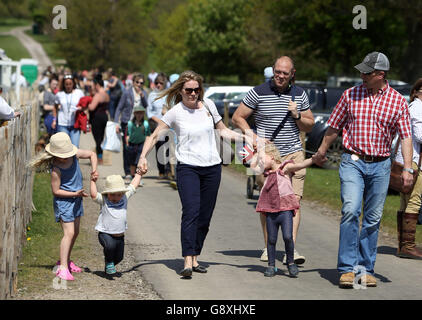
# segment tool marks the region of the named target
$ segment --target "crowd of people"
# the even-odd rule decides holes
[[[147,78],[138,73],[119,79],[111,69],[104,77],[98,70],[58,74],[50,73],[44,83],[50,86],[44,90],[43,106],[45,123],[51,139],[43,154],[30,163],[33,168],[47,163],[51,169],[56,220],[61,222],[64,234],[60,248],[57,276],[67,280],[73,280],[71,273],[80,270],[70,258],[70,253],[77,236],[83,211],[81,198],[89,196],[82,189],[78,158],[91,159],[91,198],[101,205],[101,212],[96,228],[99,233],[99,240],[104,249],[106,274],[116,274],[116,266],[123,258],[124,232],[127,227],[126,219],[127,201],[142,183],[140,178],[150,170],[147,156],[155,147],[159,178],[169,177],[169,154],[159,154],[172,148],[161,148],[165,143],[176,144],[174,155],[176,160],[175,177],[182,207],[181,228],[181,252],[185,263],[179,274],[187,279],[194,273],[207,273],[207,268],[199,263],[199,259],[209,230],[221,180],[222,160],[218,150],[215,129],[222,139],[247,143],[255,153],[250,164],[256,175],[261,190],[256,210],[260,217],[265,246],[260,259],[269,263],[264,276],[271,277],[276,276],[275,249],[279,227],[282,231],[286,254],[284,260],[291,277],[298,277],[298,264],[305,264],[306,258],[295,249],[298,240],[300,221],[300,208],[307,166],[324,164],[329,146],[341,135],[344,149],[339,170],[342,202],[337,269],[341,288],[354,287],[357,266],[363,267],[365,272],[360,281],[370,287],[378,285],[374,275],[379,227],[389,184],[391,165],[391,144],[397,133],[401,139],[397,160],[403,164],[402,180],[404,185],[414,185],[410,194],[401,194],[401,206],[398,212],[398,257],[422,260],[422,252],[417,249],[415,242],[416,224],[421,205],[421,179],[413,180],[413,173],[420,170],[421,117],[422,80],[418,80],[412,88],[410,107],[404,97],[390,86],[387,79],[390,64],[386,54],[372,51],[356,67],[363,82],[345,91],[330,115],[327,131],[319,149],[311,158],[305,159],[300,133],[311,131],[315,122],[306,92],[294,82],[296,70],[293,59],[283,55],[275,61],[271,70],[265,69],[266,81],[250,90],[233,115],[232,122],[242,134],[225,126],[213,101],[204,97],[203,77],[192,70],[169,77],[162,73],[151,72]],[[122,132],[124,175],[115,174],[106,178],[106,188],[102,193],[96,192],[97,164],[101,164],[102,156],[101,144],[107,120],[116,122],[116,132]],[[96,145],[96,153],[79,149],[79,139],[82,126],[75,126],[79,113],[87,113]],[[253,114],[255,131],[251,130],[248,120]],[[174,132],[175,139],[170,138],[169,132]],[[362,226],[359,220],[363,210]]]
[[[85,133],[91,130],[96,144],[96,151],[99,163],[103,164],[103,151],[101,145],[104,137],[107,121],[112,121],[116,123],[116,132],[121,134],[123,147],[123,178],[129,183],[133,177],[133,167],[139,157],[146,136],[154,130],[163,114],[163,99],[157,101],[153,98],[162,91],[170,86],[170,81],[176,79],[178,75],[173,73],[169,78],[165,73],[151,72],[146,79],[142,73],[123,74],[119,78],[114,70],[110,69],[104,72],[97,69],[74,72],[65,68],[59,68],[56,72],[50,65],[42,74],[39,80],[39,104],[42,111],[42,119],[47,132],[50,136],[57,132],[66,132],[75,146],[79,146],[79,142],[81,131]],[[133,131],[135,120],[133,109],[143,107],[148,124],[142,123],[144,133],[139,136],[139,129],[135,139]],[[157,164],[160,170],[160,178],[170,178],[170,167],[162,165],[157,156]],[[129,127],[132,134],[131,140],[128,132]],[[157,151],[165,141],[157,146]]]

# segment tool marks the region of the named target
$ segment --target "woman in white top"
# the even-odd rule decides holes
[[[406,194],[400,193],[401,202],[400,209],[397,213],[397,224],[399,245],[398,246],[397,255],[402,258],[422,259],[422,252],[416,248],[415,239],[416,229],[419,213],[422,203],[421,199],[422,189],[422,173],[418,165],[420,161],[420,157],[422,138],[422,78],[417,80],[411,91],[409,110],[411,122],[413,150],[412,169],[415,171],[419,170],[415,185],[410,193]],[[400,147],[398,150],[395,160],[403,164],[403,159]]]
[[[154,84],[154,90],[149,94],[148,99],[148,105],[146,109],[146,114],[149,120],[149,124],[151,132],[153,132],[160,122],[163,115],[163,108],[166,103],[166,97],[162,95],[163,92],[166,87],[167,79],[165,75],[160,73],[155,77]],[[161,147],[170,139],[167,137],[163,136],[160,137],[155,146],[156,152],[156,161],[160,179],[165,178],[168,174],[170,170],[169,165],[164,165],[161,160],[166,157],[163,152],[159,152],[165,149]]]
[[[53,120],[52,127],[54,129],[57,123],[57,132],[65,132],[70,136],[72,144],[79,147],[80,133],[80,129],[74,128],[75,118],[76,111],[81,108],[77,106],[81,97],[85,96],[84,95],[83,91],[76,88],[76,82],[72,75],[68,74],[64,76],[63,81],[60,86],[60,91],[56,95],[56,107],[53,113],[55,120]]]
[[[203,100],[204,91],[202,76],[192,71],[184,71],[170,88],[163,92],[162,96],[167,96],[167,105],[175,104],[161,119],[156,130],[145,141],[143,150],[139,160],[137,172],[144,174],[149,170],[146,157],[158,140],[160,133],[170,128],[174,129],[177,135],[176,157],[178,161],[177,166],[177,186],[182,205],[181,237],[182,253],[184,260],[184,268],[179,273],[184,277],[191,277],[192,271],[202,273],[208,272],[204,266],[198,265],[198,259],[209,228],[210,222],[215,205],[221,177],[221,159],[218,152],[214,131],[214,122],[223,138],[240,141],[246,138],[251,143],[251,139],[229,129],[224,125],[214,103],[208,99]]]

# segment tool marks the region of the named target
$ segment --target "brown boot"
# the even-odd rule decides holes
[[[404,213],[403,215],[402,224],[401,237],[402,245],[398,254],[399,257],[403,258],[418,259],[422,260],[422,252],[416,248],[415,238],[416,230],[416,225],[418,218],[418,214],[414,214]]]
[[[397,228],[398,240],[398,244],[397,255],[399,255],[402,247],[403,246],[402,237],[402,224],[404,211],[397,211]]]

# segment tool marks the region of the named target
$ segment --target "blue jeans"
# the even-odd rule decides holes
[[[70,137],[72,144],[79,148],[80,134],[80,130],[78,129],[76,129],[72,126],[63,126],[57,125],[57,132],[63,132],[67,133]]]
[[[374,274],[374,267],[376,258],[379,227],[385,201],[387,194],[389,183],[391,164],[390,158],[380,162],[365,162],[360,159],[356,161],[352,160],[350,154],[344,152],[339,170],[341,187],[342,215],[340,226],[340,235],[338,257],[338,264],[337,268],[340,273],[353,272],[354,268],[359,265],[365,267],[367,273]],[[363,202],[363,211],[362,227],[359,233],[359,219]]]

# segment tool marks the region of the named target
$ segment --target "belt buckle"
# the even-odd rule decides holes
[[[364,161],[367,162],[374,162],[374,156],[364,155],[363,158]]]

